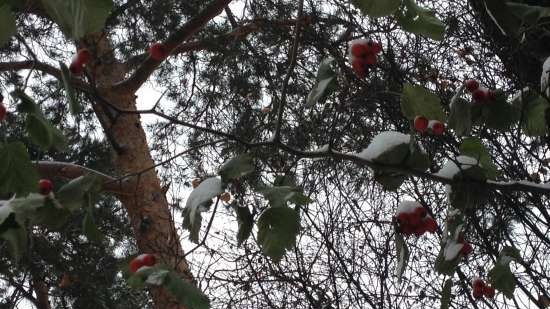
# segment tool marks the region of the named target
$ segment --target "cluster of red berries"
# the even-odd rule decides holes
[[[472,79],[468,79],[464,84],[467,91],[471,93],[472,97],[473,104],[482,104],[491,103],[496,100],[496,96],[495,92],[484,87],[482,87],[478,81]]]
[[[87,64],[91,61],[92,57],[90,50],[89,50],[85,48],[78,50],[76,55],[74,56],[72,61],[69,67],[69,69],[73,75],[81,75],[84,71],[85,68]]]
[[[39,190],[40,194],[45,195],[49,195],[54,190],[54,186],[51,180],[47,179],[40,179],[38,184],[39,186]]]
[[[150,267],[155,265],[156,263],[156,259],[154,255],[150,254],[142,254],[138,256],[131,260],[130,265],[130,269],[131,273],[134,273],[138,271],[141,267],[148,266]]]
[[[167,49],[165,45],[161,43],[155,43],[149,47],[149,54],[151,58],[155,60],[160,61],[164,60],[168,55]]]
[[[427,214],[427,212],[425,208],[421,206],[414,208],[413,212],[402,212],[397,214],[396,219],[399,225],[399,229],[401,233],[408,236],[414,234],[417,236],[421,236],[427,232],[433,233],[437,231],[438,226],[436,220]]]
[[[416,116],[414,120],[414,127],[417,132],[422,133],[422,134],[427,132],[432,134],[435,135],[439,136],[443,135],[443,134],[445,130],[445,126],[441,121],[435,120],[428,120],[426,117],[422,116]]]
[[[4,99],[3,95],[0,94],[0,121],[3,121],[5,118],[7,114],[7,110],[4,104],[3,103],[3,99]]]
[[[475,299],[479,299],[483,297],[484,296],[491,299],[494,298],[495,294],[495,288],[485,284],[480,278],[476,278],[472,280],[472,289],[473,287],[472,295]]]
[[[350,42],[350,56],[352,64],[352,68],[359,78],[363,78],[367,75],[369,68],[377,64],[377,56],[382,50],[382,44],[378,42],[374,42],[370,40],[360,39],[362,40],[355,40]]]

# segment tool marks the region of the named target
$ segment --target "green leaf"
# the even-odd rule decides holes
[[[271,207],[262,212],[258,221],[258,240],[263,253],[271,258],[276,262],[280,261],[284,255],[286,250],[292,248],[295,244],[297,235],[300,228],[300,218],[298,213],[299,212],[288,207]]]
[[[519,19],[520,19],[522,24],[533,25],[537,24],[541,18],[550,17],[550,8],[548,7],[529,5],[523,3],[511,2],[510,1],[505,4],[508,6],[510,12],[514,15]]]
[[[435,262],[435,268],[438,273],[449,276],[452,276],[455,272],[460,262],[461,257],[460,254],[454,259],[452,260],[446,260],[444,255],[445,245],[446,244],[442,244],[442,246],[438,255]]]
[[[401,187],[401,186],[408,177],[408,176],[399,173],[382,171],[378,170],[374,170],[374,180],[380,184],[386,190],[391,191],[395,191]]]
[[[516,280],[510,268],[509,264],[504,264],[498,263],[488,272],[489,280],[493,287],[503,293],[507,298],[512,299],[513,295],[516,285]]]
[[[287,201],[297,205],[306,205],[311,203],[311,199],[304,195],[303,194],[301,189],[297,187],[285,186],[277,186],[273,187],[269,187],[259,190],[269,202],[272,207],[284,207],[287,205]]]
[[[62,62],[59,62],[61,70],[63,84],[65,89],[70,111],[73,115],[77,115],[81,113],[83,109],[81,105],[77,99],[76,92],[71,82],[71,74],[68,67]]]
[[[255,170],[255,168],[252,156],[248,154],[244,154],[233,158],[223,164],[218,171],[218,173],[221,177],[223,183],[227,183],[232,180],[242,177],[251,173]]]
[[[0,146],[0,193],[15,193],[19,196],[25,196],[29,193],[37,189],[38,177],[36,170],[33,166],[26,148],[24,144],[19,142],[15,142]]]
[[[200,185],[192,191],[187,200],[186,206],[183,211],[183,227],[189,230],[190,233],[189,238],[192,242],[197,243],[199,242],[199,233],[202,222],[202,217],[201,213],[207,211],[212,202],[212,199],[223,193],[222,182],[220,178],[216,177],[212,177],[206,179],[200,183]]]
[[[431,164],[429,157],[426,152],[422,150],[415,144],[407,159],[406,163],[406,167],[407,166],[416,170],[423,171],[424,171],[428,170]]]
[[[98,243],[102,241],[103,239],[103,235],[95,223],[95,221],[93,215],[93,205],[90,205],[87,209],[83,219],[82,226],[82,230],[87,239],[92,242]]]
[[[487,178],[494,179],[498,175],[498,171],[496,167],[493,162],[490,154],[483,144],[478,138],[471,137],[465,139],[460,147],[460,154],[471,157],[477,159],[480,164],[487,172]]]
[[[8,244],[8,250],[16,260],[19,260],[26,251],[27,247],[27,234],[26,229],[22,226],[15,227],[9,228],[0,232],[0,239],[4,239]]]
[[[42,0],[42,3],[48,14],[62,29],[67,36],[73,39],[77,40],[88,34],[102,31],[105,25],[106,20],[113,8],[113,0]]]
[[[26,219],[34,216],[34,215],[38,210],[46,205],[46,197],[43,195],[35,193],[32,193],[27,196],[23,198],[19,198],[13,199],[10,203],[10,205],[17,217],[19,222],[25,222]]]
[[[450,108],[450,112],[448,124],[450,128],[452,128],[458,136],[462,136],[469,135],[471,131],[472,125],[472,113],[471,104],[467,101],[461,98],[457,98],[452,101]]]
[[[516,107],[508,103],[505,96],[502,92],[497,92],[496,97],[496,101],[490,104],[483,105],[481,109],[481,118],[485,123],[487,127],[493,129],[501,131],[499,132],[504,132],[508,131],[513,124],[519,120],[519,116],[520,112]]]
[[[414,120],[415,117],[421,115],[429,119],[437,120],[445,122],[446,116],[442,108],[440,100],[438,96],[422,87],[413,85],[406,83],[403,89],[403,94],[401,100],[401,109],[404,116],[410,120]]]
[[[399,7],[401,3],[401,0],[352,0],[352,2],[356,7],[360,9],[362,13],[368,15],[372,17],[382,17],[390,15],[394,13]]]
[[[18,110],[24,113],[33,114],[39,113],[39,109],[37,105],[31,97],[30,97],[20,89],[15,89],[11,94],[14,99],[18,99],[20,100],[20,104],[18,106]]]
[[[510,6],[504,5],[502,0],[484,0],[486,10],[490,17],[504,35],[508,35],[515,36],[519,34],[521,26],[521,20],[514,14],[512,12]]]
[[[453,284],[451,279],[447,279],[445,282],[442,292],[441,303],[440,309],[449,309],[450,305],[451,299],[452,286]]]
[[[45,119],[34,114],[28,114],[26,120],[26,129],[32,141],[43,149],[48,150],[51,146],[53,141],[53,137],[49,125]]]
[[[240,206],[236,203],[232,203],[231,206],[235,211],[237,216],[238,228],[237,236],[238,246],[240,246],[248,239],[251,234],[253,226],[254,221],[253,220],[253,216],[250,211],[248,207],[244,206]]]
[[[401,27],[405,30],[412,33],[422,35],[437,41],[442,41],[444,37],[446,25],[436,17],[434,12],[430,10],[417,5],[414,0],[404,0],[406,11],[396,14],[397,20]]]
[[[309,94],[307,100],[307,105],[312,106],[324,98],[333,91],[336,87],[336,83],[337,77],[336,72],[332,69],[332,65],[334,62],[334,58],[327,58],[322,60],[318,72],[317,71],[316,83],[314,87]]]
[[[16,20],[14,14],[12,13],[10,5],[6,4],[0,6],[0,48],[4,45],[9,42],[10,38],[16,34],[17,32],[16,24]]]
[[[88,204],[89,202],[87,194],[92,193],[99,192],[101,188],[101,180],[96,176],[91,174],[76,178],[72,180],[60,188],[56,195],[57,199],[62,206],[64,208],[70,211],[74,211],[79,209]]]
[[[182,304],[188,308],[193,309],[210,309],[210,301],[206,295],[199,289],[194,285],[187,281],[182,280],[179,276],[172,272],[171,272],[166,275],[163,285],[164,288],[172,295]]]
[[[537,98],[527,103],[525,106],[522,123],[523,123],[523,128],[526,134],[530,136],[545,136],[548,132],[548,125],[546,119],[546,112],[550,105],[547,100],[540,96],[537,97]]]
[[[410,254],[408,247],[402,235],[399,231],[397,225],[394,225],[394,230],[396,245],[396,254],[398,261],[396,268],[396,275],[398,278],[398,282],[401,283],[402,277],[406,269],[408,262]]]
[[[36,209],[35,213],[31,214],[30,217],[31,223],[34,224],[46,227],[51,230],[60,230],[70,217],[71,213],[66,209],[58,207],[59,202],[55,201],[55,203],[51,198],[47,198],[45,202],[44,206]]]

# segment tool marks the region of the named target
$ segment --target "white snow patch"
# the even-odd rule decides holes
[[[209,201],[217,196],[223,192],[221,178],[217,177],[212,177],[206,179],[200,183],[200,185],[192,191],[188,198],[186,204],[186,208],[190,209],[190,218],[195,218],[195,214],[198,209],[199,211],[199,206]]]
[[[399,132],[391,131],[387,131],[381,133],[374,137],[372,141],[369,146],[357,155],[360,159],[371,160],[377,158],[385,152],[393,148],[402,144],[408,144],[410,141],[410,135],[404,134]]]
[[[461,250],[464,245],[465,244],[459,243],[453,240],[449,240],[446,244],[444,251],[445,260],[448,261],[454,260],[457,257]]]
[[[545,95],[550,96],[550,87],[549,83],[550,75],[550,57],[548,57],[545,61],[542,68],[541,83],[541,92],[547,94]]]
[[[415,209],[422,206],[421,204],[415,201],[402,201],[399,205],[396,211],[397,216],[398,215],[402,213],[410,213],[414,212]]]
[[[461,171],[468,169],[474,166],[480,165],[478,161],[474,158],[461,155],[463,156],[459,156],[454,160],[462,166],[459,167],[453,160],[448,160],[440,171],[434,175],[450,179],[451,179],[457,174]]]
[[[329,144],[326,144],[321,147],[317,149],[316,149],[309,152],[316,153],[324,153],[329,151]]]

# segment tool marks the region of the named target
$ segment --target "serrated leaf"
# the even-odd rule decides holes
[[[164,288],[172,295],[182,304],[191,309],[210,309],[210,301],[206,295],[199,289],[195,286],[189,282],[183,280],[174,273],[170,271],[170,273],[166,275],[163,285]]]
[[[62,62],[58,62],[60,66],[62,75],[62,79],[66,94],[70,112],[74,115],[78,115],[84,110],[80,104],[77,99],[76,92],[71,82],[71,74],[68,67]]]
[[[229,160],[222,165],[218,171],[218,173],[221,177],[223,182],[227,183],[232,180],[239,178],[251,173],[255,170],[254,162],[252,156],[248,154],[244,154],[233,158]]]
[[[493,162],[490,154],[483,144],[478,138],[471,137],[464,139],[460,147],[460,154],[474,158],[478,160],[480,164],[487,172],[487,178],[491,179],[495,179],[498,173],[497,167],[495,166]]]
[[[53,140],[52,132],[51,132],[48,124],[44,118],[39,117],[35,114],[28,114],[26,120],[26,129],[32,141],[43,149],[48,150],[52,144]]]
[[[37,187],[38,179],[38,174],[33,166],[26,148],[24,144],[19,142],[15,142],[0,146],[0,168],[0,193],[15,193],[19,196],[25,196],[30,192],[34,191]]]
[[[90,193],[99,192],[101,187],[101,180],[96,176],[91,174],[76,178],[72,180],[60,188],[56,194],[56,198],[62,206],[64,208],[70,211],[74,211],[79,209],[88,204],[88,194]]]
[[[327,58],[322,60],[316,76],[316,83],[314,87],[310,92],[307,99],[307,105],[312,106],[324,98],[335,88],[335,84],[337,79],[336,72],[332,69],[332,65],[334,62],[334,58]]]
[[[276,262],[280,261],[287,250],[292,248],[295,244],[297,235],[300,227],[300,218],[298,213],[299,212],[288,207],[270,207],[261,214],[258,220],[258,241],[263,253],[271,258]]]
[[[496,101],[492,103],[483,105],[481,109],[481,116],[483,121],[487,127],[493,129],[498,130],[501,132],[505,132],[509,130],[511,126],[519,120],[520,111],[518,110],[512,105],[507,102],[505,96],[500,92],[498,91]]]
[[[449,309],[451,300],[452,284],[453,286],[452,281],[451,279],[447,279],[445,282],[442,292],[440,309]]]
[[[397,260],[396,271],[396,275],[398,278],[398,282],[401,283],[402,277],[407,267],[410,254],[408,247],[402,235],[399,231],[396,224],[394,227],[395,238],[396,248],[396,254]]]
[[[360,9],[362,13],[368,15],[372,17],[382,17],[387,16],[393,14],[399,7],[402,1],[398,0],[352,0],[353,5]]]
[[[446,25],[436,17],[434,12],[428,9],[418,6],[414,0],[404,0],[406,11],[397,13],[396,15],[399,25],[405,30],[412,33],[422,35],[437,41],[443,40],[445,32]]]
[[[507,298],[512,299],[513,295],[516,285],[516,280],[510,268],[509,264],[504,264],[498,263],[488,272],[489,280],[493,287],[504,294]]]
[[[301,189],[297,187],[283,186],[277,186],[273,187],[269,187],[259,190],[269,202],[272,207],[284,207],[287,205],[287,201],[297,205],[305,205],[311,203],[311,199],[304,195],[303,194]]]
[[[380,171],[376,170],[374,173],[374,180],[380,184],[386,190],[391,191],[395,191],[401,187],[401,186],[408,177],[408,176],[398,173],[392,172]]]
[[[413,85],[406,83],[403,89],[403,94],[401,100],[401,110],[404,116],[410,120],[414,120],[415,117],[421,115],[429,119],[437,120],[445,122],[446,116],[442,108],[440,100],[438,96],[420,86]]]
[[[11,5],[5,4],[0,6],[0,48],[4,45],[9,42],[10,38],[17,33],[16,24],[16,20],[14,15],[11,10]]]
[[[467,101],[461,98],[457,98],[453,100],[450,106],[450,112],[448,124],[450,128],[452,128],[458,136],[462,136],[469,135],[471,131],[472,125],[472,105]]]
[[[63,30],[66,35],[71,38],[77,40],[91,33],[100,32],[104,28],[106,20],[113,8],[113,4],[112,0],[42,0],[42,3],[48,14]]]
[[[240,246],[248,239],[251,234],[253,226],[254,221],[253,220],[253,216],[250,211],[248,207],[244,206],[240,206],[236,203],[232,203],[231,206],[235,210],[237,217],[238,227],[237,238],[238,246]]]
[[[220,178],[216,177],[212,177],[206,179],[200,183],[200,185],[192,191],[186,202],[186,206],[183,211],[183,227],[189,230],[190,233],[189,238],[192,242],[197,243],[199,242],[199,233],[202,222],[202,217],[201,213],[208,210],[213,198],[223,193],[222,182]]]

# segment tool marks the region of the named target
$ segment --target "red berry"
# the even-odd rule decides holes
[[[168,56],[166,48],[164,44],[160,43],[155,43],[149,48],[149,53],[152,59],[159,61],[163,60]]]
[[[131,273],[133,273],[137,272],[137,270],[143,266],[141,259],[135,258],[130,262],[130,269]]]
[[[414,233],[415,229],[411,226],[407,224],[400,226],[400,229],[402,233],[403,234],[409,236],[407,235],[412,235]]]
[[[424,226],[427,232],[434,233],[437,231],[438,225],[435,219],[431,217],[427,217],[424,222]]]
[[[361,44],[355,43],[357,44],[353,44],[351,48],[351,53],[354,57],[358,57],[361,58],[366,56],[369,52],[369,50],[367,46],[363,44]]]
[[[50,180],[46,179],[43,179],[39,180],[39,192],[43,195],[48,195],[52,192],[54,188],[53,184]]]
[[[367,54],[365,58],[365,63],[368,65],[376,65],[377,63],[377,58],[376,54],[374,54],[370,53],[372,54]]]
[[[427,213],[427,210],[423,207],[418,207],[416,208],[415,208],[414,212],[421,218],[422,218],[426,217]]]
[[[0,102],[0,121],[3,121],[5,118],[7,114],[7,110],[5,106]]]
[[[417,132],[423,133],[427,130],[429,122],[429,121],[426,117],[422,116],[416,116],[414,120],[414,127]]]
[[[397,220],[399,224],[404,225],[408,225],[410,220],[409,217],[410,217],[408,213],[399,213],[397,216]]]
[[[475,80],[471,79],[466,81],[465,82],[465,86],[467,91],[471,92],[471,93],[475,91],[479,88],[479,82]]]
[[[422,224],[419,225],[414,228],[414,234],[417,236],[423,236],[421,235],[425,234],[426,230],[425,226]]]
[[[475,299],[479,299],[483,297],[483,289],[475,289],[474,287],[472,294],[472,295]]]
[[[356,58],[352,63],[352,68],[359,78],[363,78],[366,76],[367,72],[367,69],[364,60],[360,58]]]
[[[475,291],[475,289],[482,290],[484,286],[485,288],[485,283],[479,278],[477,278],[472,281],[472,286]]]
[[[465,244],[464,242],[462,249],[461,247],[460,253],[462,253],[465,257],[473,252],[473,248],[470,243],[466,242]]]
[[[90,62],[92,57],[92,55],[90,51],[88,49],[84,48],[77,51],[77,62],[82,63],[80,64],[84,65]]]
[[[443,134],[445,130],[445,126],[442,122],[435,120],[433,120],[429,122],[429,126],[432,131],[433,134],[439,136],[443,135]]]
[[[487,91],[483,90],[485,89],[479,89],[478,87],[478,89],[472,92],[472,98],[474,102],[475,103],[479,103],[484,102],[487,98]]]
[[[74,75],[81,75],[84,71],[84,67],[82,63],[78,62],[78,60],[74,58],[69,67],[70,72]]]
[[[488,286],[484,286],[482,290],[483,291],[483,295],[488,298],[494,298],[495,294],[495,288]]]
[[[410,214],[409,215],[409,224],[413,227],[415,228],[423,225],[422,223],[422,219],[419,213],[414,212]]]
[[[150,254],[143,254],[137,257],[141,260],[143,266],[152,266],[156,264],[156,259],[154,255]]]
[[[373,53],[378,54],[382,51],[383,48],[381,43],[379,42],[369,42]]]

